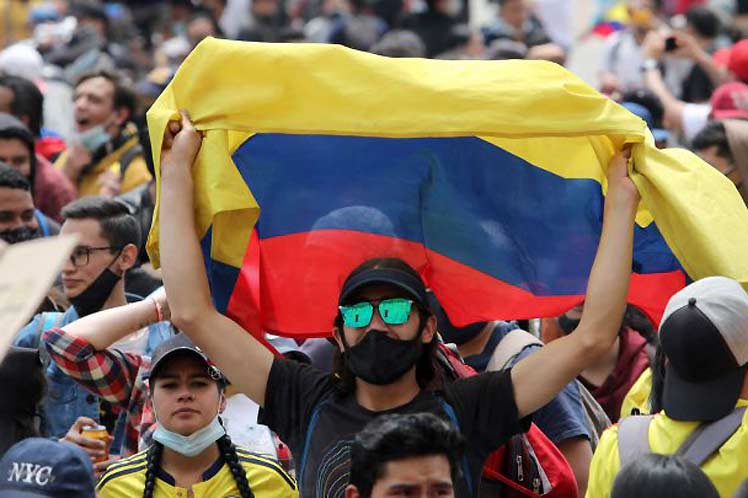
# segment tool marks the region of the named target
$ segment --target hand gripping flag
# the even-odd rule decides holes
[[[561,66],[539,61],[452,61],[386,58],[329,45],[261,44],[207,39],[194,49],[147,115],[157,164],[165,126],[185,108],[205,137],[194,168],[196,219],[215,306],[253,333],[264,331],[295,337],[325,336],[331,334],[340,286],[349,272],[368,257],[401,256],[420,272],[457,325],[490,319],[553,316],[582,301],[601,231],[607,164],[624,143],[634,143],[631,175],[643,197],[637,217],[632,284],[629,300],[657,318],[669,297],[688,280],[723,274],[748,285],[748,212],[731,181],[685,150],[657,150],[644,122],[591,88]],[[158,266],[158,213],[169,206],[157,207],[147,249]]]

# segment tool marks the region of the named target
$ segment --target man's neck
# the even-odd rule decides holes
[[[188,489],[193,485],[202,481],[202,475],[216,462],[220,455],[217,444],[212,444],[199,454],[193,457],[188,457],[180,454],[164,446],[161,462],[161,467],[175,479],[177,486]]]
[[[463,358],[466,357],[482,353],[491,337],[495,326],[494,322],[489,322],[477,336],[458,346],[460,354]]]
[[[405,405],[414,399],[420,391],[416,378],[416,368],[415,366],[399,379],[387,385],[375,385],[356,378],[356,399],[359,405],[368,410],[373,411],[383,411],[393,409]]]
[[[117,307],[126,305],[127,303],[125,292],[124,277],[118,281],[118,282],[113,289],[108,298],[104,303],[101,309],[103,310]]]

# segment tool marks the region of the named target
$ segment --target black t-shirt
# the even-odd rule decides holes
[[[395,409],[379,412],[372,412],[360,406],[353,395],[342,396],[335,389],[330,375],[310,366],[287,360],[275,358],[267,384],[265,406],[260,415],[260,422],[270,426],[290,448],[296,462],[301,498],[342,498],[347,484],[350,464],[349,450],[352,439],[369,421],[382,414],[428,412],[433,413],[452,423],[455,418],[467,442],[467,455],[461,465],[469,467],[468,476],[456,484],[456,496],[464,497],[477,495],[476,488],[482,467],[488,454],[502,445],[513,434],[529,429],[530,417],[519,421],[509,371],[492,372],[458,380],[446,386],[444,392],[421,391],[412,401]]]

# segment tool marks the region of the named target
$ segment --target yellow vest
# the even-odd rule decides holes
[[[93,168],[77,179],[77,187],[79,197],[99,195],[100,187],[98,183],[99,174],[109,170],[119,174],[121,170],[120,158],[130,149],[138,145],[138,139],[135,135],[118,148],[99,161]],[[142,155],[137,155],[129,164],[121,181],[120,192],[125,193],[153,179]],[[66,149],[58,158],[54,164],[57,169],[62,170],[69,154]]]
[[[703,464],[701,468],[709,477],[717,489],[721,498],[731,498],[740,484],[748,478],[748,411],[746,411],[740,427],[722,447]],[[592,458],[586,498],[609,498],[614,480],[620,468],[618,444],[618,426],[614,425],[605,431]],[[671,454],[675,453],[699,423],[693,422],[678,421],[671,419],[664,412],[655,415],[649,428],[649,442],[652,453]],[[748,406],[748,400],[739,399],[736,407]]]
[[[236,448],[239,460],[245,471],[251,490],[256,498],[298,498],[298,492],[295,480],[283,470],[277,461],[267,456],[249,452],[241,448]],[[147,465],[146,450],[111,465],[97,483],[97,497],[102,498],[136,498],[143,495]],[[192,485],[193,498],[221,498],[241,496],[233,476],[227,464],[218,462],[216,466],[206,471],[203,481]],[[153,498],[187,498],[189,490],[174,485],[156,476]]]

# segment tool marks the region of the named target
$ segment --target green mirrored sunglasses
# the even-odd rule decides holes
[[[408,321],[412,307],[413,301],[405,298],[393,298],[381,300],[377,305],[367,301],[356,303],[350,305],[338,306],[343,318],[344,325],[351,328],[358,328],[368,326],[373,318],[374,307],[376,306],[383,322],[390,325],[401,325]]]

